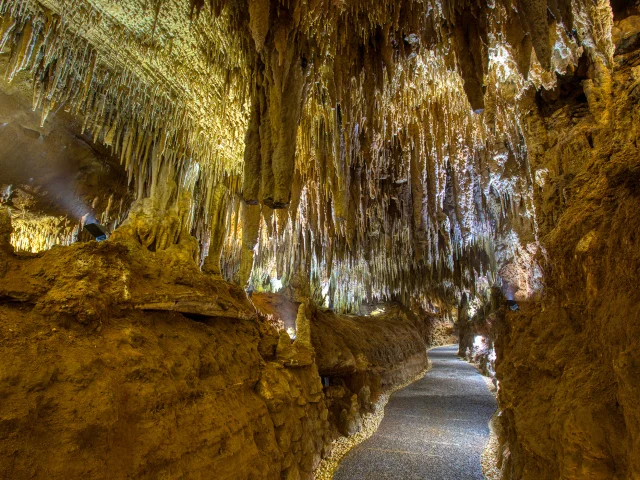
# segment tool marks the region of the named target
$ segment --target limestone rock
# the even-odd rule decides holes
[[[636,240],[640,208],[637,184],[639,170],[636,144],[628,141],[637,131],[637,79],[626,53],[616,57],[616,68],[601,75],[602,67],[594,64],[590,80],[583,82],[587,102],[565,97],[549,111],[537,111],[531,116],[526,130],[533,168],[550,172],[534,197],[545,257],[544,272],[546,295],[538,301],[522,304],[519,312],[508,311],[497,344],[497,372],[501,413],[502,470],[504,479],[623,479],[640,476],[640,468],[636,426],[639,413],[634,397],[638,395],[637,369],[640,359],[637,346],[640,299],[635,284],[640,263]],[[625,53],[625,31],[632,31],[633,20],[620,23],[615,37]],[[537,149],[540,133],[546,130],[545,149]]]

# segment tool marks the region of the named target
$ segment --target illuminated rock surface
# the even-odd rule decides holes
[[[639,159],[640,7],[631,0],[500,0],[483,2],[427,0],[118,0],[0,0],[0,303],[0,478],[309,478],[336,438],[356,433],[382,394],[412,379],[427,366],[426,347],[458,342],[459,352],[499,384],[500,468],[505,480],[640,479],[639,338]],[[103,223],[110,239],[93,243],[83,225]]]
[[[112,478],[207,477],[223,479],[252,478],[280,478],[280,474],[308,479],[329,445],[338,435],[357,431],[360,419],[383,390],[423,370],[427,366],[425,333],[430,331],[433,318],[417,318],[397,308],[384,315],[374,331],[367,328],[370,317],[344,317],[343,342],[320,356],[315,349],[332,342],[330,326],[341,318],[319,312],[312,306],[281,300],[294,309],[297,338],[292,344],[286,332],[277,330],[278,321],[259,315],[241,288],[201,273],[191,258],[173,254],[170,249],[151,252],[136,242],[79,243],[69,247],[57,247],[35,257],[15,257],[7,247],[5,209],[0,210],[0,262],[0,354],[5,360],[0,368],[3,401],[1,407],[0,471],[9,478]],[[321,375],[331,375],[331,386],[323,388]]]
[[[78,239],[80,221],[98,221],[112,228],[125,218],[132,200],[126,184],[126,175],[104,147],[91,143],[90,137],[80,135],[80,126],[73,116],[61,112],[44,125],[40,125],[41,113],[31,111],[32,87],[29,76],[24,72],[17,75],[13,82],[0,89],[0,199],[12,207],[14,244],[19,251],[35,252],[47,249],[56,244],[68,245]],[[0,56],[0,72],[7,68],[7,56]]]

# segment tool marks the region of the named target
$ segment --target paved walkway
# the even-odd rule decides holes
[[[334,480],[483,480],[480,456],[489,437],[488,423],[497,406],[494,396],[489,392],[483,379],[474,367],[456,357],[457,345],[435,348],[428,353],[434,366],[422,379],[393,394],[385,409],[385,415],[377,432],[370,438],[350,451],[342,461],[334,476]]]

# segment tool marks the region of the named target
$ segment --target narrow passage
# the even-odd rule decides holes
[[[484,380],[474,367],[456,356],[457,346],[446,346],[431,350],[428,355],[434,366],[422,379],[395,393],[390,399],[385,409],[385,415],[378,430],[371,438],[354,448],[342,461],[334,476],[334,480],[396,479],[401,480],[482,480],[481,455],[489,436],[488,423],[497,406],[494,396],[488,390]]]

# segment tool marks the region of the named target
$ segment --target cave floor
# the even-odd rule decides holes
[[[428,355],[434,366],[423,378],[394,394],[390,399],[385,409],[385,415],[376,433],[366,441],[356,447],[344,458],[334,476],[335,480],[390,479],[413,480],[458,480],[483,479],[480,456],[489,437],[488,423],[497,406],[495,398],[489,391],[484,380],[474,367],[456,356],[458,346],[446,346],[431,350]]]

